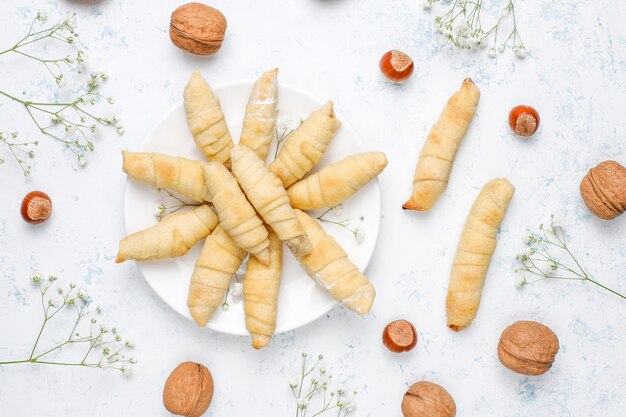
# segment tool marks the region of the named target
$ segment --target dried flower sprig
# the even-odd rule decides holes
[[[303,352],[302,357],[301,371],[299,379],[288,384],[296,402],[296,417],[306,417],[310,411],[310,417],[315,417],[330,412],[335,413],[339,417],[344,417],[354,410],[356,405],[355,398],[358,392],[354,391],[351,396],[346,396],[346,390],[341,388],[334,391],[329,388],[332,381],[332,375],[328,374],[326,369],[320,366],[323,359],[323,355],[319,355],[311,367],[308,367],[308,355]],[[316,398],[322,398],[321,408],[316,411],[311,402]]]
[[[90,138],[99,126],[114,127],[119,135],[125,133],[116,116],[98,116],[89,106],[93,106],[103,101],[113,104],[113,97],[106,97],[100,93],[99,86],[108,78],[106,73],[92,73],[82,89],[74,88],[79,91],[72,99],[60,101],[37,101],[21,98],[0,88],[0,94],[23,107],[38,129],[40,133],[60,143],[75,155],[79,164],[83,166],[86,162],[86,154],[94,150],[94,144]],[[65,85],[64,70],[76,66],[78,74],[84,72],[86,57],[85,52],[77,48],[76,15],[74,14],[57,24],[41,30],[35,30],[36,23],[43,24],[47,21],[47,16],[40,12],[32,22],[26,35],[10,48],[0,52],[0,56],[12,53],[40,63],[53,78],[60,89]],[[31,165],[24,159],[25,155],[32,159],[35,155],[34,150],[25,148],[38,145],[38,141],[24,142],[17,147],[12,142],[2,141],[0,145],[5,145],[26,176],[31,174]],[[25,52],[25,47],[50,41],[68,45],[74,54],[52,58],[37,56],[30,52]]]
[[[528,51],[523,42],[518,30],[515,12],[515,0],[509,0],[495,24],[491,27],[483,28],[481,13],[484,6],[484,0],[454,0],[446,13],[436,17],[434,21],[438,29],[453,45],[465,49],[470,49],[474,47],[484,47],[490,45],[487,56],[494,58],[497,51],[503,53],[509,46],[516,56],[523,58],[527,55]],[[506,37],[501,36],[505,23],[510,19],[513,28]],[[424,8],[429,8],[441,0],[424,0]]]
[[[40,275],[36,275],[31,279],[40,292],[42,309],[44,314],[43,321],[29,356],[24,359],[4,361],[0,361],[0,366],[26,363],[52,365],[74,366],[103,369],[108,368],[119,371],[128,376],[132,365],[137,362],[135,358],[126,356],[125,351],[135,346],[133,342],[122,338],[115,327],[110,329],[99,323],[95,316],[103,311],[101,307],[90,308],[91,299],[84,290],[76,289],[76,284],[70,283],[67,289],[58,286],[55,291],[50,289],[58,279],[53,275],[44,280]],[[70,311],[74,316],[74,320],[67,335],[51,347],[47,348],[42,352],[38,349],[43,341],[42,337],[47,325],[57,316],[62,317],[65,311]],[[70,348],[72,346],[81,346],[82,350],[76,349],[79,353],[75,361],[58,361],[49,356],[58,350]],[[88,321],[89,327],[80,325]]]
[[[231,286],[232,288],[232,296],[241,296],[243,290],[243,286],[239,279],[238,275],[234,272],[233,276],[236,282],[232,284],[232,279],[227,289],[221,308],[223,311],[227,311],[230,309],[229,296],[231,293]]]
[[[358,221],[362,222],[365,218],[363,216],[348,218],[336,221],[328,219],[326,216],[331,213],[337,216],[341,215],[344,207],[340,204],[330,208],[325,211],[319,216],[315,217],[321,222],[326,223],[333,224],[343,228],[353,234],[355,238],[358,243],[362,243],[365,239],[365,231],[360,227],[352,227],[352,222]]]
[[[166,190],[159,189],[158,191],[165,191],[168,195],[171,200],[169,201],[162,201],[157,203],[154,209],[154,214],[156,218],[159,222],[169,215],[177,212],[182,209],[186,207],[198,207],[202,204],[193,202],[188,202]]]
[[[539,232],[529,234],[527,241],[528,248],[525,253],[516,256],[516,260],[520,262],[521,268],[515,270],[516,273],[528,273],[541,277],[534,280],[528,281],[524,275],[520,276],[516,286],[521,287],[548,279],[579,281],[589,282],[624,299],[626,296],[606,286],[591,278],[571,251],[568,245],[563,227],[552,215],[550,227],[539,226]],[[574,264],[566,264],[558,259],[564,254]]]
[[[288,137],[293,133],[294,129],[293,129],[286,125],[279,127],[278,125],[276,128],[276,132],[277,144],[274,155],[274,160],[277,157],[279,150],[281,146]],[[279,132],[280,129],[280,134]]]

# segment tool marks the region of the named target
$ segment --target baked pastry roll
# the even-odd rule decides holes
[[[217,307],[222,304],[231,278],[238,269],[247,255],[245,251],[239,248],[220,224],[207,238],[195,265],[191,278],[188,295],[188,307],[193,318],[199,326],[205,326]]]
[[[215,97],[211,87],[202,77],[199,71],[195,70],[192,74],[184,90],[184,104],[188,125],[196,143],[208,160],[227,164],[231,150],[234,145],[221,108],[219,98]]]
[[[280,180],[266,166],[256,153],[250,149],[238,145],[233,148],[231,155],[232,171],[242,189],[250,202],[268,225],[274,230],[281,241],[285,241],[287,245],[296,257],[304,256],[311,251],[311,244],[297,218],[295,212],[291,206],[289,198]]]
[[[310,115],[287,139],[282,146],[277,157],[270,165],[270,170],[280,178],[286,188],[305,176],[323,156],[336,131],[341,124],[336,118],[333,111],[333,103],[330,101],[321,108]]]
[[[202,162],[179,157],[175,157],[158,153],[122,151],[123,159],[123,171],[131,178],[158,188],[177,193],[182,196],[198,202],[208,201],[208,197],[202,169]]]
[[[313,246],[313,250],[307,255],[297,260],[310,277],[314,279],[316,283],[329,292],[334,299],[342,303],[355,312],[362,315],[369,313],[375,297],[375,289],[369,281],[348,258],[346,253],[332,237],[326,233],[322,227],[312,218],[307,214],[299,210],[295,210],[298,218],[305,230]]]
[[[409,200],[403,205],[404,209],[423,211],[431,209],[447,187],[452,165],[459,145],[466,133],[476,109],[480,95],[479,88],[468,78],[463,81],[460,89],[450,98],[439,118],[431,130],[419,156],[413,180],[413,193]]]
[[[387,165],[387,158],[383,152],[366,152],[350,156],[323,168],[319,171],[293,184],[287,191],[293,207],[304,210],[310,210],[336,206],[353,195],[362,187],[381,173]]]
[[[218,218],[212,209],[205,204],[192,210],[167,216],[160,222],[148,228],[130,235],[120,241],[119,250],[115,262],[120,263],[130,259],[140,261],[183,256],[200,240],[205,238],[218,224]]]
[[[257,80],[253,87],[246,109],[241,136],[239,143],[251,149],[258,155],[261,160],[265,160],[275,133],[275,127],[277,116],[277,107],[278,85],[277,80],[278,68],[266,72]]]
[[[266,265],[270,262],[268,233],[261,220],[239,186],[236,179],[224,165],[214,162],[207,162],[203,167],[204,175],[211,200],[218,215],[221,226],[226,230],[233,239],[236,245],[259,259],[262,263]]]
[[[269,232],[270,246],[270,265],[264,265],[255,258],[250,258],[247,264],[245,276],[243,283],[243,295],[246,326],[252,337],[252,346],[256,349],[266,346],[270,342],[276,326],[278,297],[282,268],[282,243],[275,233]]]
[[[447,323],[452,330],[458,331],[469,326],[475,317],[478,310],[482,291],[492,255],[496,247],[496,240],[498,229],[505,216],[507,208],[515,190],[514,186],[506,179],[494,179],[484,186],[473,204],[459,242],[453,263],[446,301]]]

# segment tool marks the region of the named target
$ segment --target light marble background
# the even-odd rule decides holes
[[[22,357],[28,350],[41,319],[36,293],[28,281],[32,273],[57,274],[66,282],[77,280],[105,310],[102,320],[135,340],[138,363],[130,380],[109,371],[23,365],[0,367],[0,400],[3,416],[79,415],[106,416],[167,415],[161,403],[162,386],[170,370],[182,360],[196,360],[210,367],[217,389],[208,415],[294,415],[295,407],[287,382],[298,374],[300,352],[323,353],[335,380],[360,391],[355,416],[399,416],[402,396],[409,384],[424,379],[443,384],[455,398],[460,416],[622,416],[626,405],[626,303],[584,283],[543,282],[522,290],[515,289],[514,255],[524,249],[523,237],[553,212],[563,217],[572,245],[594,277],[626,292],[626,216],[608,223],[593,217],[580,200],[578,185],[587,170],[605,158],[626,163],[624,101],[626,62],[626,4],[607,0],[574,2],[540,1],[518,2],[519,28],[532,53],[523,61],[508,53],[489,60],[485,52],[458,51],[442,41],[431,22],[436,13],[424,11],[416,1],[314,0],[286,1],[209,1],[226,15],[229,29],[222,50],[213,58],[195,58],[172,47],[166,31],[171,11],[183,1],[104,0],[96,4],[69,0],[4,1],[0,13],[0,43],[3,49],[16,40],[39,9],[47,10],[52,20],[69,11],[78,12],[81,40],[88,47],[89,69],[107,71],[111,77],[102,90],[117,97],[114,109],[127,130],[123,138],[108,130],[97,139],[97,148],[85,168],[77,168],[71,156],[54,145],[42,145],[31,178],[25,179],[9,159],[0,169],[2,188],[0,210],[0,359]],[[122,149],[136,150],[149,129],[179,100],[190,70],[199,67],[212,83],[251,77],[273,66],[281,67],[281,80],[333,100],[370,149],[386,151],[390,164],[380,178],[383,200],[381,231],[375,254],[367,273],[379,290],[373,313],[361,319],[340,306],[306,327],[276,337],[269,348],[253,352],[248,339],[201,330],[169,309],[148,287],[132,262],[117,266],[112,261],[124,232],[122,213],[125,176],[120,170]],[[518,188],[500,233],[478,317],[470,329],[456,335],[445,327],[444,301],[451,261],[470,205],[484,182],[496,176],[507,176]],[[404,212],[399,208],[409,194],[414,165],[425,136],[448,97],[466,76],[471,76],[483,92],[478,113],[456,159],[450,185],[434,210],[428,213]],[[535,319],[549,325],[558,335],[562,346],[552,371],[535,379],[514,374],[498,364],[496,348],[500,331],[517,319]],[[18,57],[2,57],[0,88],[18,93],[24,89],[46,99],[56,91],[37,67]],[[390,354],[380,342],[383,325],[398,317],[414,322],[421,338],[415,351],[402,355]],[[417,64],[411,81],[399,87],[384,80],[377,67],[380,56],[392,47],[408,52]],[[33,189],[46,190],[54,201],[54,217],[42,227],[32,227],[20,220],[19,205],[24,194]],[[540,132],[527,142],[511,134],[505,122],[510,107],[522,103],[533,104],[543,117]],[[28,138],[38,138],[19,106],[0,102],[0,130],[19,130]]]

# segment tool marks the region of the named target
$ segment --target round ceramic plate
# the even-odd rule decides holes
[[[374,250],[379,229],[381,204],[379,184],[375,179],[343,204],[340,210],[326,214],[324,218],[337,222],[350,218],[357,218],[348,224],[353,229],[359,227],[364,233],[364,239],[360,244],[353,234],[341,227],[331,223],[323,223],[324,229],[337,240],[361,271],[365,270]],[[335,301],[304,272],[286,247],[283,256],[283,272],[280,292],[276,332],[284,332],[307,324],[325,314],[335,305]],[[201,241],[183,257],[138,263],[141,272],[152,289],[172,308],[185,317],[191,319],[186,303],[189,280],[202,246]],[[187,125],[182,102],[168,112],[146,137],[140,150],[204,160],[203,155],[196,147]],[[170,206],[177,203],[166,193],[129,179],[125,191],[125,225],[128,235],[156,224],[155,209],[160,202]],[[213,90],[220,100],[231,134],[236,142],[241,130],[246,104],[254,81],[239,81],[214,85]],[[278,136],[285,125],[297,126],[301,120],[325,103],[290,85],[279,84],[279,97]],[[337,116],[342,124],[317,168],[366,150],[364,145],[354,130],[338,113]],[[206,326],[220,332],[240,335],[248,334],[245,326],[242,295],[233,295],[232,290],[227,297],[229,309],[218,309]],[[268,157],[268,163],[273,159],[276,145],[275,139]],[[242,279],[245,268],[245,262],[237,276]],[[323,211],[310,212],[314,216],[319,216]]]

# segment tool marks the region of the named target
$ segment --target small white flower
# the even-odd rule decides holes
[[[36,18],[42,23],[46,23],[48,20],[48,16],[47,12],[43,11],[38,11]]]
[[[82,300],[86,299],[87,295],[85,291],[83,290],[79,290],[77,294],[77,297]]]
[[[0,139],[5,139],[7,138],[7,134],[4,132],[0,132]]]
[[[39,275],[34,275],[32,278],[33,283],[37,284],[41,282],[41,276]]]
[[[293,124],[293,119],[290,117],[284,117],[276,123],[276,127],[280,134],[282,131],[286,131],[290,129]]]
[[[233,284],[232,292],[234,296],[238,296],[242,294],[242,291],[243,287],[241,283],[237,282],[238,283]]]
[[[65,87],[66,83],[65,79],[62,74],[56,77],[55,78],[55,79],[57,86],[61,88]]]
[[[110,96],[112,97],[108,97],[107,100],[109,104],[114,104],[115,100],[114,97]]]
[[[520,289],[527,285],[528,283],[525,277],[524,277],[520,275],[520,276],[517,277],[515,282],[516,288]]]
[[[50,299],[48,303],[49,306],[52,307],[56,307],[56,301],[52,299]]]
[[[107,358],[105,357],[103,357],[98,363],[98,367],[102,369],[105,369],[109,367],[109,363]]]
[[[524,46],[520,46],[514,51],[516,55],[520,58],[525,58],[527,55],[527,50]]]
[[[227,303],[223,303],[221,307],[223,311],[228,311],[230,307],[231,306]]]
[[[121,127],[117,127],[117,132],[119,135],[123,135],[125,133],[125,129],[124,128],[120,126]]]
[[[79,166],[84,167],[86,165],[88,160],[87,159],[84,155],[80,155],[78,158],[78,162]]]
[[[290,388],[294,389],[298,387],[298,382],[295,380],[291,380],[289,383]]]
[[[129,363],[134,364],[138,363],[137,362],[137,359],[133,357],[132,356],[129,360]]]
[[[129,348],[133,348],[135,346],[135,342],[133,340],[129,339],[130,340],[126,340],[124,344],[125,344],[125,346]]]
[[[301,410],[305,410],[308,406],[308,401],[305,399],[307,398],[298,398],[297,403],[297,407]]]
[[[354,234],[355,238],[358,243],[363,243],[365,239],[365,231],[361,228],[356,228]]]
[[[506,44],[502,43],[498,45],[498,52],[503,53],[505,50],[505,45]]]
[[[340,216],[342,214],[343,210],[343,206],[342,204],[338,204],[338,205],[331,208],[332,213],[336,216]]]
[[[72,31],[76,29],[78,23],[76,15],[76,13],[73,13],[72,15],[65,20],[64,24]]]
[[[564,226],[560,217],[556,215],[552,215],[551,218],[551,225],[552,229],[558,228],[562,228]]]
[[[133,375],[132,374],[133,367],[125,365],[121,367],[120,370],[125,377],[129,377]]]
[[[496,54],[496,52],[495,47],[494,49],[493,47],[488,50],[488,57],[491,58],[495,58]]]
[[[163,216],[166,210],[166,206],[165,205],[161,203],[157,203],[155,206],[153,213],[157,220],[160,220]]]

